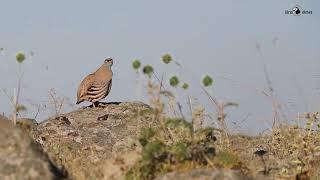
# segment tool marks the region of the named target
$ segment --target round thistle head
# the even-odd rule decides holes
[[[208,75],[206,75],[202,80],[202,82],[205,87],[211,86],[213,83],[213,79]]]
[[[173,60],[171,55],[170,54],[166,54],[162,56],[162,61],[166,64],[168,64]]]
[[[185,83],[182,85],[182,87],[185,91],[186,90],[189,88],[189,84]]]
[[[113,59],[112,58],[108,58],[104,60],[104,63],[109,66],[111,67],[113,64]]]
[[[25,59],[26,57],[24,53],[22,52],[20,52],[16,54],[16,59],[18,63],[22,63]]]
[[[24,105],[18,104],[16,107],[16,112],[20,112],[28,110],[27,109]]]
[[[138,70],[141,66],[141,64],[139,60],[137,59],[132,62],[132,67],[133,65],[134,70]]]
[[[179,80],[177,76],[172,76],[169,81],[169,82],[172,87],[176,87],[179,83]]]
[[[153,67],[149,65],[147,65],[143,67],[143,73],[149,76],[150,78],[151,76],[151,75],[153,72]]]

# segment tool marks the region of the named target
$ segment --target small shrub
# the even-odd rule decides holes
[[[217,139],[214,134],[215,130],[215,129],[211,127],[207,127],[207,128],[200,129],[195,132],[195,137],[194,137],[196,142],[199,143],[208,143],[215,142]]]
[[[174,159],[174,161],[181,162],[186,161],[184,160],[190,159],[190,154],[188,150],[188,146],[187,144],[182,142],[179,142],[177,143],[172,146],[171,145],[170,151]]]
[[[180,126],[186,128],[190,129],[190,131],[192,127],[191,123],[188,122],[183,119],[179,118],[167,118],[166,121],[166,127],[171,128],[176,128]]]
[[[162,157],[164,152],[165,152],[165,146],[160,140],[157,140],[150,142],[145,145],[143,149],[142,156],[143,160],[148,161],[150,161],[161,158]]]
[[[218,166],[225,168],[234,168],[238,167],[240,162],[238,156],[233,152],[226,150],[225,151],[221,151],[216,155],[215,160],[215,164]]]
[[[152,128],[143,128],[140,135],[139,141],[142,146],[143,146],[147,145],[148,141],[156,134],[156,131]]]

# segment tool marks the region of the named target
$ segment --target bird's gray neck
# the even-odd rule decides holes
[[[105,66],[106,68],[111,70],[111,65],[105,64],[103,64],[104,68]]]

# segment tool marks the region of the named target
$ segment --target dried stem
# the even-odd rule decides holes
[[[270,97],[272,102],[273,118],[272,128],[274,128],[275,127],[277,123],[281,125],[280,118],[280,112],[284,119],[286,119],[284,114],[281,109],[281,105],[278,102],[275,93],[268,71],[263,53],[262,53],[260,45],[257,42],[256,48],[260,56],[260,61],[263,67],[264,75],[265,79],[268,89],[268,93],[264,92],[263,93],[268,97]]]

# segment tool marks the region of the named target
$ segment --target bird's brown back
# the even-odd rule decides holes
[[[106,97],[109,93],[111,88],[112,80],[112,73],[111,68],[103,64],[97,71],[85,77],[81,83],[78,89],[77,96],[77,103],[79,103],[86,100],[87,101],[93,102],[98,101]]]

